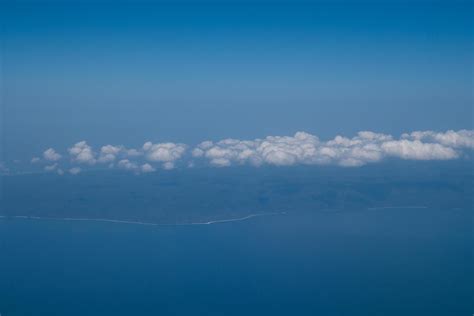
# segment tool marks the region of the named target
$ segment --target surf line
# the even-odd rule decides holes
[[[40,220],[68,221],[79,221],[102,222],[125,224],[145,225],[150,226],[182,226],[203,225],[207,225],[231,222],[244,221],[252,218],[264,216],[279,215],[287,214],[285,212],[272,212],[268,213],[263,213],[251,214],[243,217],[202,222],[181,223],[171,224],[164,224],[148,222],[134,221],[120,220],[97,218],[59,218],[49,217],[27,216],[22,215],[10,216],[4,216],[0,215],[0,219],[5,219],[10,218],[17,219]]]
[[[369,210],[389,209],[426,209],[429,207],[425,206],[386,206],[382,207],[372,207],[366,208]]]

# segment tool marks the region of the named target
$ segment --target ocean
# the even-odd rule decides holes
[[[39,315],[278,315],[378,315],[439,315],[448,316],[473,314],[473,233],[472,210],[462,209],[438,210],[418,208],[383,209],[299,212],[254,217],[239,221],[202,225],[161,227],[122,223],[21,219],[0,219],[0,312],[2,316]]]

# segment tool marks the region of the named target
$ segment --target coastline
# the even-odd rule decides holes
[[[149,222],[135,221],[121,220],[98,218],[64,218],[29,216],[22,215],[8,216],[0,215],[0,219],[16,219],[39,220],[67,221],[77,221],[100,222],[123,224],[145,225],[148,226],[184,226],[203,225],[207,225],[223,223],[232,222],[244,221],[252,218],[266,216],[279,215],[283,215],[287,212],[271,212],[269,213],[261,213],[251,214],[243,217],[209,221],[205,222],[178,223],[172,224],[164,224]]]
[[[426,209],[429,207],[425,206],[383,206],[381,207],[370,207],[366,209],[371,210],[389,209]]]

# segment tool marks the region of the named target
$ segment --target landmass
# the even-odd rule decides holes
[[[73,220],[104,220],[166,225],[209,224],[250,218],[264,214],[272,214],[281,212],[358,210],[375,209],[382,211],[387,208],[432,208],[450,210],[472,208],[472,202],[474,177],[471,162],[453,164],[436,162],[431,165],[406,162],[356,168],[345,168],[324,166],[251,168],[247,167],[187,169],[164,171],[138,176],[127,173],[104,170],[89,171],[76,176],[68,175],[39,174],[3,176],[2,180],[0,216],[5,219],[17,217],[66,219]]]

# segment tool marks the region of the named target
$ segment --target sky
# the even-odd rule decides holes
[[[216,142],[230,138],[253,141],[270,136],[293,136],[298,132],[305,132],[329,141],[339,134],[353,139],[361,130],[393,135],[397,139],[404,133],[423,131],[471,130],[473,119],[473,3],[453,1],[436,2],[392,1],[368,2],[352,1],[320,2],[167,2],[119,2],[3,1],[1,5],[2,37],[1,161],[21,160],[29,162],[33,156],[41,157],[48,148],[62,150],[61,156],[82,140],[95,147],[111,144],[140,149],[144,155],[144,142],[185,144],[189,150],[207,140]]]

